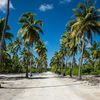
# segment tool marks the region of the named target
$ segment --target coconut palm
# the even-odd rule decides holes
[[[17,38],[14,42],[11,42],[9,43],[7,48],[9,52],[10,52],[13,57],[16,56],[18,56],[18,52],[20,48],[21,50],[21,44],[22,44],[20,39]]]
[[[38,57],[35,57],[35,64],[36,68],[38,69],[38,68],[40,61]],[[37,70],[37,71],[38,71],[39,70]]]
[[[66,30],[63,34],[62,38],[61,38],[60,42],[61,48],[62,46],[65,53],[66,59],[66,65],[67,63],[67,58],[69,57],[68,52],[69,48],[70,36],[70,32]]]
[[[11,42],[13,35],[13,34],[7,31],[11,29],[10,28],[8,25],[6,26],[5,37],[3,40],[3,43],[2,40],[2,32],[4,27],[5,21],[5,19],[4,18],[0,20],[0,44],[2,41],[1,50],[2,54],[3,53],[3,50],[6,50],[6,40],[10,40]],[[2,60],[1,57],[1,53],[0,55],[0,59],[3,61],[3,59]],[[3,55],[2,55],[2,59],[3,58]]]
[[[69,54],[69,55],[72,59],[72,61],[70,71],[70,77],[72,77],[72,70],[75,64],[75,55],[77,52],[77,50],[78,46],[76,37],[72,38],[70,38],[69,47],[69,52],[68,50]]]
[[[30,13],[24,13],[19,20],[19,23],[23,24],[22,25],[22,26],[18,32],[18,34],[22,34],[22,39],[23,37],[24,42],[28,42],[26,41],[28,40],[30,44],[36,43],[40,38],[39,33],[43,33],[43,32],[39,26],[43,26],[43,24],[41,20],[35,20],[34,16],[35,18],[35,14],[28,12]]]
[[[42,65],[45,70],[47,70],[47,65],[48,67],[47,60],[47,55],[48,54],[44,53],[41,61],[42,61]]]
[[[27,48],[28,53],[30,50],[30,48],[33,44],[34,43],[38,42],[40,38],[39,33],[43,33],[43,32],[40,27],[41,26],[43,26],[43,24],[41,20],[35,20],[34,16],[35,18],[35,14],[28,12],[30,13],[24,13],[19,20],[19,23],[23,24],[22,25],[22,26],[18,32],[18,34],[21,34],[22,38],[23,39],[25,44],[29,44],[26,46]],[[28,79],[28,72],[26,71],[27,72],[26,76]],[[27,62],[29,62],[28,60]]]
[[[8,24],[6,27],[4,42],[5,42],[6,38],[7,39],[11,41],[13,36],[13,34],[7,31],[11,30],[10,29],[10,26]],[[3,17],[0,21],[0,43],[2,39],[2,32],[4,27],[5,19]]]
[[[47,50],[43,42],[41,41],[37,42],[37,43],[35,47],[35,49],[41,59],[42,57],[42,56]]]
[[[19,38],[16,38],[15,43],[14,42],[15,45],[16,51],[17,53],[19,49],[21,49],[22,42],[21,41]]]
[[[96,67],[96,62],[98,62],[100,58],[100,43],[97,43],[95,40],[93,44],[90,48],[90,53],[91,51],[90,55],[91,53],[91,59],[92,63],[91,61],[92,66],[94,66],[94,72]]]
[[[27,51],[26,47],[24,47],[21,53],[21,55],[23,62],[23,66],[25,67],[26,71],[26,78],[28,78],[28,71],[29,69],[28,68],[31,64],[32,63],[33,53],[31,51]]]
[[[47,60],[47,58],[46,54],[47,50],[43,42],[41,41],[40,41],[36,43],[35,50],[39,56],[40,61],[40,65],[37,67],[41,67],[40,66],[42,67],[42,64]]]
[[[57,51],[59,52],[55,52],[54,56],[52,57],[50,65],[53,70],[53,71],[57,73],[57,71],[60,75],[61,73],[62,66],[62,62],[63,58],[62,60],[63,57],[61,51]]]
[[[88,50],[84,49],[83,54],[83,59],[85,60],[89,60],[90,58],[90,54]]]
[[[5,8],[7,8],[6,12],[6,16],[5,21],[3,25],[2,35],[1,39],[0,48],[0,61],[1,63],[2,55],[2,48],[5,42],[4,39],[5,41],[5,35],[7,27],[9,14],[9,10],[10,0],[7,0],[7,7]]]
[[[97,43],[95,40],[92,47],[90,47],[90,48],[92,56],[92,58],[94,61],[99,58],[100,58],[100,47],[99,49],[100,43]]]
[[[70,67],[70,77],[72,77],[72,70],[74,65],[75,59],[75,53],[77,53],[78,41],[78,40],[77,36],[72,36],[72,33],[70,32],[71,26],[74,22],[75,24],[75,21],[70,21],[68,24],[70,25],[66,27],[68,28],[65,29],[67,29],[62,38],[61,41],[62,46],[65,47],[67,52],[66,51],[67,55],[68,56],[72,58],[72,63]]]
[[[71,26],[71,29],[72,33],[77,35],[78,36],[79,36],[81,44],[82,42],[82,47],[80,60],[79,69],[79,79],[81,79],[81,69],[80,67],[82,66],[83,58],[83,53],[85,46],[85,37],[89,37],[87,38],[92,40],[92,34],[95,33],[93,34],[97,33],[100,34],[100,21],[99,23],[100,15],[99,10],[95,8],[95,7],[94,3],[95,4],[94,2],[93,4],[91,0],[87,0],[85,3],[81,3],[76,7],[78,8],[74,9],[74,13],[76,18],[76,22]]]
[[[63,54],[63,59],[65,59],[67,52],[67,48],[68,44],[67,46],[68,42],[67,44],[68,41],[67,34],[68,33],[64,32],[62,38],[61,36],[60,44],[61,50]],[[66,62],[67,64],[67,59]]]
[[[67,32],[64,32],[62,38],[61,36],[60,45],[60,56],[62,59],[62,66],[61,64],[62,68],[62,74],[65,75],[65,72],[67,60],[66,54],[67,54],[67,49],[68,51],[67,47],[68,45],[67,44],[68,40],[67,36]],[[68,56],[69,55],[67,55],[67,56]],[[65,63],[65,61],[66,61],[66,62]]]
[[[2,36],[0,46],[0,64],[2,60],[2,48],[5,42],[4,40],[5,36],[5,34],[7,26],[9,14],[9,10],[10,0],[7,0],[7,8],[6,15],[5,22],[2,32]],[[1,84],[0,86],[1,88]]]

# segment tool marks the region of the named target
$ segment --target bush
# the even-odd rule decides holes
[[[98,70],[94,72],[91,72],[92,75],[100,75],[100,70]]]
[[[86,74],[91,74],[91,72],[95,69],[90,65],[84,65],[82,68],[82,74],[88,75]]]
[[[100,75],[100,61],[97,61],[95,62],[94,66],[90,64],[85,64],[85,65],[83,65],[83,67],[81,69],[83,75]],[[57,70],[56,67],[53,66],[51,69],[51,70],[56,73],[61,74],[62,75],[65,76],[65,75],[70,75],[70,66],[66,68],[64,68],[64,69],[62,68],[61,70],[59,66]],[[72,70],[72,75],[78,76],[78,66],[74,66]],[[94,67],[95,66],[95,67]]]
[[[72,70],[73,75],[76,75],[74,76],[78,75],[78,67],[74,66],[76,67],[73,67],[73,72]]]
[[[66,68],[62,68],[64,69],[61,69],[61,74],[64,76],[66,76]]]
[[[34,67],[33,67],[30,69],[32,73],[36,73],[37,71],[38,70]]]
[[[69,75],[70,73],[70,68],[66,68],[66,72],[65,75]]]

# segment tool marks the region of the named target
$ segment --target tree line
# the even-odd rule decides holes
[[[43,22],[40,20],[35,19],[35,14],[31,12],[27,12],[22,14],[18,21],[21,26],[21,27],[18,31],[18,35],[14,41],[13,37],[14,38],[13,34],[15,33],[11,33],[10,30],[11,29],[9,23],[8,25],[9,15],[9,8],[10,0],[7,0],[7,4],[6,17],[0,19],[0,73],[17,73],[26,72],[26,78],[28,78],[28,72],[30,72],[32,76],[32,72],[41,72],[46,70],[47,68],[47,53],[46,55],[47,50],[44,42],[41,40],[40,35],[40,34],[44,34],[43,29],[42,31]],[[39,56],[35,56],[34,52],[35,50],[38,55]],[[12,40],[13,38],[13,42]],[[9,39],[9,43],[8,41]]]
[[[71,20],[67,23],[66,28],[60,40],[60,49],[57,51],[55,53],[52,58],[50,63],[51,69],[53,72],[61,74],[65,76],[66,75],[70,75],[71,78],[73,75],[77,75],[79,80],[80,79],[81,79],[82,74],[93,74],[100,75],[100,43],[95,40],[94,39],[94,35],[100,35],[100,7],[98,10],[96,7],[96,1],[93,2],[92,0],[86,0],[83,2],[78,4],[76,8],[73,9],[73,19]]]

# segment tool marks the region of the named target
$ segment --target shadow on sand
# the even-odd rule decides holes
[[[21,76],[9,77],[4,76],[0,76],[0,80],[18,80],[25,79],[25,77]]]
[[[82,83],[76,83],[72,84],[60,85],[49,86],[45,86],[33,87],[2,87],[2,89],[29,89],[36,88],[38,89],[41,88],[39,89],[44,88],[52,88],[59,87],[57,88],[62,87],[64,87],[76,85],[77,85]]]
[[[4,75],[0,76],[0,80],[5,80],[9,81],[12,80],[16,80],[29,79],[44,79],[57,78],[65,78],[67,77],[63,77],[59,75],[57,76],[55,76],[45,77],[49,75],[41,74],[46,76],[39,76],[33,75],[31,78],[29,75],[29,78],[27,78],[23,75],[24,76],[9,76],[9,77],[6,75],[2,76]],[[37,75],[39,75],[38,73]]]

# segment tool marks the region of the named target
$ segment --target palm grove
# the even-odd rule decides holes
[[[71,78],[74,75],[78,75],[78,79],[81,79],[82,74],[99,74],[100,76],[100,43],[94,41],[94,35],[100,35],[100,9],[96,9],[95,5],[96,3],[97,2],[92,2],[92,0],[85,0],[85,2],[81,3],[79,3],[75,9],[73,9],[74,14],[73,16],[73,20],[69,21],[66,26],[66,29],[63,34],[60,40],[60,50],[59,50],[56,52],[55,53],[51,60],[50,66],[52,71],[63,75],[70,75]],[[79,59],[76,57],[79,56]],[[90,44],[92,45],[89,45]]]
[[[100,9],[96,9],[95,4],[96,3],[91,1],[93,0],[87,0],[83,3],[79,3],[75,9],[73,9],[74,14],[73,16],[73,20],[69,21],[66,26],[66,29],[63,34],[60,40],[60,50],[57,51],[52,58],[50,63],[51,69],[53,72],[58,73],[64,75],[70,75],[71,78],[74,75],[78,75],[78,78],[81,79],[81,75],[84,74],[100,74],[100,43],[99,43],[93,40],[95,34],[99,35],[100,33]],[[26,72],[26,76],[28,79],[28,72],[32,73],[33,72],[41,72],[46,71],[47,67],[47,53],[46,55],[47,50],[43,41],[41,41],[40,34],[44,34],[41,28],[43,26],[43,22],[40,20],[35,19],[35,14],[29,12],[22,14],[18,21],[21,26],[21,27],[18,31],[18,35],[14,41],[13,37],[14,38],[12,33],[10,33],[10,25],[8,24],[9,16],[9,6],[10,0],[7,0],[7,4],[6,17],[1,19],[0,20],[0,73],[15,73]],[[35,50],[38,55],[39,56],[35,56],[34,52]],[[8,41],[6,44],[6,40],[10,41],[8,45]],[[79,56],[79,60],[77,57],[75,56]],[[87,44],[91,44],[90,46]]]
[[[18,35],[14,41],[14,37],[12,33],[10,33],[10,28],[11,30],[9,23],[8,25],[9,15],[9,10],[10,0],[7,0],[7,4],[6,17],[1,19],[0,20],[0,73],[17,73],[26,72],[26,76],[28,79],[28,72],[41,72],[46,70],[47,66],[47,57],[46,52],[47,50],[45,46],[45,43],[41,40],[40,35],[41,34],[43,34],[43,32],[41,28],[43,26],[43,22],[40,20],[35,19],[35,14],[29,12],[22,14],[18,21],[22,26],[21,27],[18,31]],[[39,56],[35,56],[34,52],[35,50],[38,55]],[[9,40],[9,45],[8,42],[6,43],[7,40]],[[12,40],[13,39],[13,42]]]

